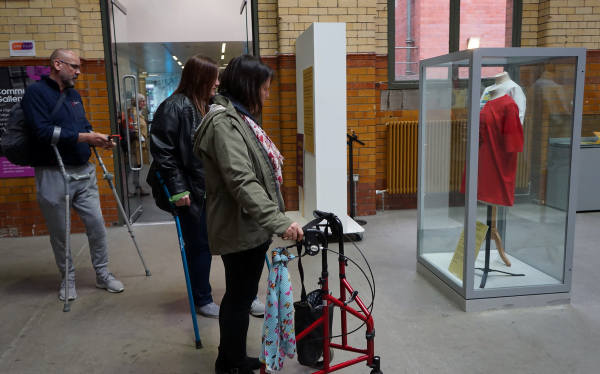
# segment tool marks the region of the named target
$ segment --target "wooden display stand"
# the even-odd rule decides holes
[[[507,266],[510,266],[510,262],[506,257],[496,225],[497,206],[488,205],[487,210],[487,224],[490,228],[487,233],[486,237],[485,260],[485,264],[483,268],[474,268],[482,271],[482,278],[480,288],[485,288],[488,276],[488,274],[494,272],[512,276],[525,276],[525,274],[515,274],[490,268],[490,263],[491,241],[493,235],[500,255]]]
[[[494,240],[499,254],[504,263],[509,267],[511,266],[511,261],[506,257],[505,251],[503,247],[501,238],[497,228],[497,206],[492,206],[491,213],[492,213],[490,229],[491,233],[491,238]]]

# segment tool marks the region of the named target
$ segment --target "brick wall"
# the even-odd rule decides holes
[[[387,30],[388,24],[388,4],[387,0],[377,0],[376,8],[375,27],[375,54],[383,54],[387,55],[388,41],[388,34]]]
[[[505,46],[506,32],[506,5],[504,1],[487,1],[483,2],[479,0],[461,0],[460,4],[461,10],[461,22],[460,29],[459,50],[467,49],[467,39],[471,37],[480,37],[480,47],[485,48],[497,47],[501,48]]]
[[[387,0],[258,0],[260,44],[261,56],[272,56],[278,54],[286,54],[295,53],[295,39],[314,22],[347,22],[347,53],[356,53],[385,53],[386,44],[383,33],[387,34]]]
[[[524,0],[522,39],[522,46],[553,47],[584,47],[594,50],[600,49],[600,0]]]
[[[295,55],[282,55],[267,57],[262,59],[275,70],[275,77],[271,84],[270,96],[265,103],[262,117],[263,127],[269,136],[275,143],[285,158],[283,172],[284,183],[283,188],[283,193],[286,209],[291,211],[299,210],[299,199],[296,181],[296,137],[297,131],[295,59]]]
[[[583,131],[582,136],[592,136],[591,131],[600,131],[600,51],[588,51],[586,67],[586,73],[584,95],[583,115],[595,115],[599,116],[598,127],[592,127],[584,128]]]
[[[68,48],[85,58],[104,58],[100,10],[100,0],[0,0],[0,58],[10,58],[9,40],[34,40],[36,44],[36,56],[47,57],[57,48]]]
[[[36,201],[35,180],[32,176],[28,178],[6,178],[0,179],[0,237],[14,236],[18,237],[48,234],[44,219]],[[110,133],[110,128],[104,59],[82,59],[82,73],[79,77],[75,88],[80,92],[88,120],[97,132]],[[103,179],[101,167],[97,166],[97,175],[101,204],[106,226],[113,226],[118,224],[117,204],[107,182]],[[28,66],[49,65],[49,59],[18,59],[14,58],[0,60],[0,66]],[[112,151],[98,150],[108,170],[114,173],[114,166]],[[85,230],[82,222],[76,213],[72,212],[72,232],[84,232]]]

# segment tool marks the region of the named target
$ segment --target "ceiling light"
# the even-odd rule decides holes
[[[147,76],[158,76],[158,74],[150,74]]]
[[[226,43],[222,43],[222,52],[224,55],[226,47]]]
[[[224,55],[223,56],[222,54],[221,59],[224,60]]]
[[[181,65],[182,65],[181,61],[177,61],[178,64]]]
[[[179,59],[177,57],[173,55],[173,57],[172,55],[173,59],[177,61]]]
[[[184,69],[184,66],[181,66],[182,69]]]
[[[472,37],[467,39],[467,49],[472,49],[479,48],[480,42],[480,37]]]

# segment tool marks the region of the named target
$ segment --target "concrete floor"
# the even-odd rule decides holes
[[[125,284],[125,292],[115,295],[95,288],[89,253],[84,235],[72,235],[72,245],[76,266],[78,299],[73,302],[71,313],[63,313],[57,294],[60,280],[47,237],[6,239],[0,241],[0,374],[31,373],[166,373],[212,373],[218,340],[218,321],[198,317],[204,349],[196,350],[193,346],[193,333],[174,225],[136,226],[135,232],[153,275],[147,278],[126,229],[117,227],[108,231],[110,250],[110,268]],[[374,315],[376,327],[376,353],[382,357],[382,369],[385,374],[400,373],[598,373],[600,369],[600,291],[596,269],[600,266],[596,231],[600,223],[600,213],[578,214],[577,222],[571,305],[471,313],[464,313],[415,271],[416,231],[416,211],[382,212],[367,218],[366,234],[360,245],[376,274],[377,290]],[[215,302],[219,302],[224,292],[222,261],[215,256],[211,278]],[[249,332],[248,353],[259,355],[262,320],[252,318]],[[351,266],[348,278],[365,302],[371,302],[362,273]],[[320,266],[318,257],[306,260],[307,290],[315,289]],[[313,371],[287,359],[283,373],[309,373]],[[360,364],[339,372],[368,374],[371,370]],[[349,340],[357,346],[364,345],[364,331],[359,331]],[[297,300],[300,288],[295,263],[291,268]],[[359,259],[358,253],[347,244],[347,254],[354,259]],[[259,296],[264,300],[266,280],[265,270]],[[349,356],[337,352],[333,364]],[[337,256],[330,255],[332,265]]]

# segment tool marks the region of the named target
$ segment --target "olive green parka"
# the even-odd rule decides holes
[[[266,153],[253,132],[237,112],[248,112],[242,105],[219,94],[214,100],[215,105],[202,121],[194,136],[194,154],[203,160],[206,186],[206,203],[209,246],[213,255],[224,255],[254,248],[271,239],[273,234],[281,236],[294,221],[284,215],[285,208],[283,200],[275,179],[274,171]]]

